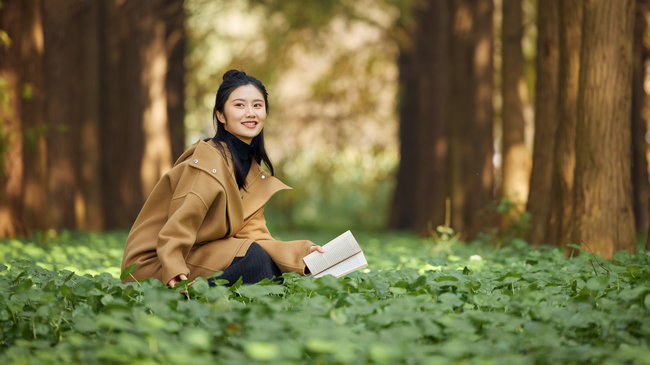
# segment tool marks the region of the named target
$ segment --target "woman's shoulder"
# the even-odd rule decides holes
[[[223,176],[225,174],[230,174],[230,168],[224,155],[228,153],[227,149],[220,150],[212,140],[207,141],[199,140],[188,148],[176,161],[173,169],[185,169],[186,167],[190,167],[205,171],[205,172],[218,178]]]

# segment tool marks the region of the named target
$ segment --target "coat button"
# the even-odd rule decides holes
[[[198,159],[194,159],[196,160],[193,161],[195,164],[198,163]]]
[[[261,175],[261,179],[265,179],[267,177],[265,175]]]
[[[212,169],[212,172],[215,173],[218,171],[216,169]]]

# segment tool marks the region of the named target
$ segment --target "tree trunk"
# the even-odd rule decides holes
[[[48,161],[48,214],[51,227],[72,229],[76,228],[75,201],[78,190],[76,165],[75,161],[79,139],[78,133],[82,116],[81,111],[84,94],[90,91],[81,88],[79,79],[70,75],[78,75],[83,66],[83,39],[82,35],[83,31],[75,20],[82,16],[84,3],[70,0],[43,1],[43,27],[45,44],[44,55],[45,83],[45,109],[48,122],[47,147]]]
[[[648,173],[647,148],[646,136],[647,128],[647,111],[646,94],[644,89],[645,65],[648,59],[648,50],[644,43],[644,35],[648,34],[648,24],[646,20],[650,10],[650,0],[637,0],[635,15],[634,46],[632,88],[632,177],[634,197],[634,209],[637,234],[647,232],[649,227],[648,221],[650,218],[647,203],[650,198],[650,187]]]
[[[172,159],[175,160],[185,151],[185,137],[184,122],[185,110],[184,106],[185,98],[185,90],[184,75],[185,71],[184,60],[186,46],[185,19],[183,1],[173,0],[166,0],[163,17],[166,23],[166,53],[168,61],[168,67],[166,77],[166,84],[167,114],[169,122],[169,132],[171,143]]]
[[[413,45],[402,45],[398,60],[400,88],[399,121],[400,151],[400,162],[397,174],[397,179],[389,224],[393,229],[414,229],[413,223],[415,219],[415,208],[417,204],[415,193],[421,167],[418,161],[417,136],[419,123],[417,123],[417,111],[419,107],[417,91],[417,74],[415,64],[415,51]]]
[[[557,109],[559,54],[558,50],[559,36],[559,5],[558,0],[548,0],[538,2],[538,25],[536,86],[535,97],[535,130],[533,156],[533,162],[531,174],[530,191],[527,208],[532,217],[529,239],[530,243],[536,245],[547,242],[546,235],[550,213],[550,205],[549,198],[551,190],[555,143],[554,139],[557,123]]]
[[[523,111],[526,89],[524,77],[524,60],[521,42],[523,37],[522,6],[521,0],[503,0],[502,38],[502,85],[503,105],[502,109],[503,127],[503,173],[502,188],[503,196],[515,204],[515,213],[523,212],[527,200],[530,177],[530,158],[525,144],[524,135],[525,125]]]
[[[415,230],[420,233],[429,234],[439,225],[444,224],[445,217],[447,151],[447,136],[449,85],[448,75],[449,63],[448,51],[449,39],[449,2],[430,0],[416,4],[413,10],[415,21],[407,26],[408,40],[402,44],[399,58],[401,99],[400,108],[400,148],[401,156],[390,224],[394,228]]]
[[[22,217],[22,187],[23,175],[22,156],[23,148],[21,128],[21,96],[24,92],[24,86],[19,78],[22,72],[21,47],[20,40],[26,26],[32,25],[24,21],[21,9],[22,3],[18,0],[4,1],[0,13],[0,28],[6,32],[10,39],[9,43],[0,44],[0,94],[4,95],[0,103],[0,237],[23,235],[27,233]]]
[[[22,106],[21,111],[23,143],[22,163],[24,167],[23,193],[24,215],[25,226],[31,229],[45,230],[49,227],[48,217],[43,208],[48,206],[47,190],[43,188],[47,186],[48,176],[47,169],[48,165],[46,135],[48,131],[47,121],[45,115],[45,91],[43,61],[44,49],[42,5],[42,0],[25,0],[21,2],[23,16],[29,26],[26,26],[19,41],[23,66],[22,79],[24,84],[28,85],[30,96],[21,101]]]
[[[494,184],[492,160],[493,154],[493,137],[492,132],[493,110],[492,103],[493,87],[492,38],[492,21],[493,7],[490,1],[458,0],[452,2],[452,25],[450,49],[450,66],[451,70],[450,135],[449,191],[451,198],[451,225],[466,238],[473,237],[478,232],[495,222],[485,209],[492,200]]]
[[[477,233],[497,224],[496,217],[491,210],[486,210],[494,201],[494,169],[493,164],[494,148],[493,125],[494,109],[493,105],[494,81],[493,52],[493,17],[494,9],[492,1],[483,1],[479,0],[474,3],[476,7],[472,62],[473,72],[476,82],[476,87],[471,94],[476,100],[475,114],[473,119],[475,124],[470,127],[471,149],[471,159],[466,166],[466,175],[472,181],[471,197],[466,208],[466,215],[468,219],[468,232],[470,237],[475,237]]]
[[[578,112],[577,106],[579,86],[580,54],[582,30],[582,24],[583,0],[565,0],[560,3],[560,33],[559,38],[560,52],[558,115],[558,124],[555,139],[555,163],[553,177],[551,208],[552,224],[548,228],[548,242],[552,244],[563,245],[570,243],[571,238],[574,198],[575,143]]]
[[[580,94],[578,102],[578,123],[577,127],[575,183],[576,195],[576,224],[574,233],[575,241],[580,242],[582,249],[610,258],[616,251],[624,249],[635,253],[636,244],[632,195],[630,146],[631,142],[630,108],[633,46],[634,0],[611,1],[607,0],[589,0],[585,2],[580,72]]]
[[[448,76],[449,60],[447,52],[449,36],[449,11],[448,2],[431,0],[416,10],[416,18],[418,22],[419,30],[415,38],[417,57],[418,88],[417,93],[420,100],[417,121],[419,125],[417,137],[417,145],[421,171],[419,172],[415,194],[416,198],[416,215],[413,228],[423,234],[434,232],[436,227],[445,223],[445,205],[446,193],[445,186],[447,163],[447,136],[449,84]]]

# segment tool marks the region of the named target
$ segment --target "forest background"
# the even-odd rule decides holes
[[[36,231],[128,229],[154,184],[186,146],[213,133],[211,110],[222,73],[235,67],[261,79],[270,91],[271,114],[266,130],[270,152],[280,178],[296,190],[275,196],[267,213],[272,225],[293,229],[408,229],[430,236],[453,230],[466,239],[510,235],[525,236],[531,244],[579,244],[584,250],[610,257],[618,250],[636,251],[637,241],[644,243],[648,227],[648,60],[650,41],[648,1],[421,0],[341,1],[256,0],[242,1],[4,0],[0,13],[0,236],[23,236]]]

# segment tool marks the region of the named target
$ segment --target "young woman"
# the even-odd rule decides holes
[[[224,271],[220,277],[233,283],[241,277],[245,283],[252,283],[291,271],[306,275],[303,257],[314,251],[323,252],[321,247],[307,240],[283,242],[273,239],[266,226],[264,207],[269,198],[278,191],[289,188],[273,176],[273,167],[264,147],[263,129],[268,110],[267,91],[260,81],[236,69],[224,73],[223,81],[218,90],[213,113],[217,127],[216,135],[211,139],[199,141],[186,151],[156,185],[141,210],[128,236],[122,263],[122,271],[131,264],[136,263],[135,278],[156,278],[171,287],[183,280],[209,276],[218,271]],[[271,174],[259,167],[263,160]]]

